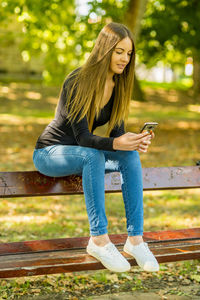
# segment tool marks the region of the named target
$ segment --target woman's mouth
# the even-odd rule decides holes
[[[118,68],[123,69],[124,69],[126,65],[122,64],[117,64]]]

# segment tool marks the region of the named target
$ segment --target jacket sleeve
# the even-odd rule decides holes
[[[124,134],[125,134],[124,123],[124,122],[123,120],[120,126],[118,126],[116,125],[112,130],[110,133],[110,137],[118,137]]]
[[[114,137],[102,137],[94,135],[89,131],[88,124],[86,116],[80,121],[78,123],[76,120],[71,124],[74,135],[79,146],[80,145],[81,146],[95,148],[101,150],[116,151],[114,150],[113,149],[113,143]]]

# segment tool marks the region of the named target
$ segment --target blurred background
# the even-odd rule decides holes
[[[2,166],[3,170],[18,169],[32,169],[32,152],[37,138],[47,124],[52,120],[62,84],[67,74],[85,62],[93,47],[98,34],[104,25],[112,21],[124,23],[129,27],[133,34],[136,46],[136,60],[135,81],[127,131],[139,132],[144,122],[151,121],[159,121],[159,126],[156,130],[157,137],[153,142],[148,154],[140,156],[145,166],[174,165],[194,165],[199,159],[199,150],[200,140],[199,136],[200,96],[200,36],[198,32],[198,28],[200,13],[200,2],[195,0],[98,0],[92,1],[82,0],[54,0],[50,1],[36,0],[2,0],[0,4],[0,60],[1,142],[4,146]],[[105,131],[101,128],[95,133],[103,135]]]
[[[103,25],[112,21],[120,22],[125,24],[132,30],[137,47],[137,79],[160,83],[174,83],[193,88],[195,93],[200,93],[200,82],[199,78],[200,66],[200,56],[199,52],[200,40],[198,29],[200,9],[198,1],[156,0],[99,0],[95,1],[79,0],[66,0],[40,1],[16,0],[10,1],[2,0],[0,7],[1,19],[0,23],[1,27],[0,70],[1,78],[20,80],[34,79],[46,83],[60,84],[67,73],[78,66],[84,63],[94,45],[95,40]]]
[[[54,0],[50,1],[38,0],[1,0],[0,5],[0,125],[1,148],[0,163],[1,171],[16,171],[35,170],[32,160],[32,156],[37,139],[45,127],[53,118],[62,85],[68,73],[85,62],[93,47],[98,34],[104,25],[112,21],[120,22],[126,24],[133,33],[136,46],[136,59],[135,82],[127,127],[127,131],[138,133],[142,127],[144,122],[155,121],[160,124],[155,131],[155,137],[147,153],[140,153],[142,167],[182,166],[195,165],[200,161],[200,50],[200,36],[198,32],[200,13],[200,2],[195,0],[102,0],[92,1]],[[10,200],[6,200],[2,206],[2,213],[5,217],[6,211],[9,207]],[[105,135],[105,127],[99,127],[94,134]],[[80,195],[77,199],[84,205],[83,199]],[[22,211],[26,209],[22,198]],[[116,199],[116,196],[109,195],[110,199]],[[47,215],[50,207],[45,207]],[[162,219],[161,226],[168,226],[172,224],[164,225]],[[192,212],[197,211],[194,204]],[[54,235],[51,229],[48,234]],[[55,209],[49,213],[54,215]],[[60,232],[56,226],[55,232]],[[121,201],[119,207],[123,209]],[[189,225],[193,224],[189,218]],[[116,226],[117,232],[121,228]],[[76,234],[73,229],[71,233]]]

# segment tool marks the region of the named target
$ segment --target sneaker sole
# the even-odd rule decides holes
[[[111,271],[116,272],[126,272],[130,270],[131,266],[129,268],[117,270],[117,269],[112,268],[102,261],[100,257],[99,257],[91,251],[90,250],[89,248],[86,248],[87,253],[92,256],[94,257],[99,261],[108,269]]]
[[[145,268],[140,264],[139,263],[136,258],[137,257],[134,257],[135,256],[124,247],[123,250],[123,251],[131,256],[135,259],[139,267],[141,267],[144,271],[153,272],[159,271],[159,268],[156,268],[152,269],[154,268],[150,269],[147,269]]]

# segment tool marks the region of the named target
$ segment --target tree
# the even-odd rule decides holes
[[[33,1],[29,0],[14,0],[10,1],[4,0],[0,5],[1,25],[6,26],[11,22],[18,22],[22,24],[21,29],[22,41],[20,46],[22,54],[27,62],[31,59],[32,56],[43,56],[44,64],[44,68],[43,75],[46,81],[57,83],[63,80],[63,74],[65,74],[72,69],[77,66],[80,55],[80,47],[77,47],[81,35],[82,29],[81,24],[76,22],[76,14],[74,0],[57,0],[49,1],[37,0]]]
[[[140,3],[146,2],[146,0],[141,1],[137,0],[97,0],[89,2],[90,9],[87,16],[80,16],[77,11],[74,0],[54,0],[50,2],[39,0],[32,1],[30,0],[16,0],[10,1],[6,0],[0,4],[0,13],[3,17],[0,21],[0,25],[5,25],[13,22],[17,22],[21,24],[21,32],[20,36],[22,41],[20,45],[21,53],[28,66],[28,62],[34,57],[43,58],[44,69],[43,74],[45,81],[52,83],[60,83],[63,79],[63,75],[69,72],[76,67],[84,63],[93,47],[97,36],[102,27],[111,21],[125,23],[128,12],[134,13],[130,8],[130,4],[136,1],[139,8],[136,12],[141,12],[141,7]],[[140,22],[135,22],[137,26],[133,24],[133,18],[129,18],[127,26],[132,30],[138,30]],[[8,38],[8,31],[5,36],[0,37],[4,40]],[[136,13],[134,19],[142,14]],[[14,36],[11,31],[12,39],[14,40]]]
[[[184,65],[186,57],[191,56],[193,57],[194,67],[194,89],[195,93],[200,93],[200,55],[199,51],[200,45],[200,36],[198,33],[200,14],[200,2],[197,0],[181,0],[183,1],[175,0],[149,0],[144,18],[142,22],[141,41],[139,45],[141,55],[140,59],[143,55],[143,61],[145,64],[154,65],[157,61],[162,60],[168,61],[173,67],[173,64],[180,64]]]
[[[124,23],[129,27],[132,32],[134,36],[134,41],[136,45],[138,40],[141,28],[141,23],[145,12],[147,1],[148,0],[129,0],[128,6],[125,13],[124,18]],[[136,74],[134,80],[133,98],[135,99],[139,99],[141,101],[145,101],[144,96],[137,79]]]

